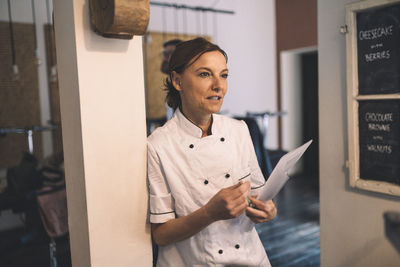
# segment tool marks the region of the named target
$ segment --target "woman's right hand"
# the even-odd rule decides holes
[[[246,209],[248,205],[247,199],[250,189],[250,182],[239,183],[227,188],[222,189],[215,195],[214,195],[204,207],[207,214],[213,221],[223,220],[235,218],[241,215]]]
[[[199,209],[185,216],[179,217],[160,224],[152,224],[152,231],[154,240],[158,245],[163,246],[186,239],[194,235],[215,221],[235,218],[243,214],[248,206],[247,197],[250,190],[250,182],[241,182],[237,184],[221,190],[210,199],[208,203]]]

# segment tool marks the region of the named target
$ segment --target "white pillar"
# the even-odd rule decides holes
[[[55,31],[58,68],[66,175],[72,260],[73,266],[151,266],[152,257],[151,250],[150,232],[147,224],[146,153],[145,104],[141,37],[135,36],[133,40],[106,39],[97,35],[90,29],[88,0],[54,0]]]

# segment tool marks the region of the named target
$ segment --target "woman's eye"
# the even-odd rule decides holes
[[[210,73],[206,72],[202,72],[201,74],[200,72],[200,77],[206,77],[210,76]]]
[[[229,75],[228,74],[228,73],[225,73],[221,75],[221,77],[226,79],[226,77],[227,79]]]

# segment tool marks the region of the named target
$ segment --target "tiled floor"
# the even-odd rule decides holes
[[[269,257],[272,267],[281,267],[294,266],[298,267],[305,266],[320,266],[320,240],[319,217],[319,201],[318,186],[315,185],[315,179],[309,179],[304,176],[298,176],[290,179],[284,188],[275,199],[275,203],[278,209],[278,215],[273,221],[263,224],[257,226],[257,230]]]

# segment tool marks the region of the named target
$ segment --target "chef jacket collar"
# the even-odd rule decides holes
[[[174,115],[175,116],[177,117],[177,122],[179,127],[185,131],[188,134],[194,137],[198,138],[202,138],[202,129],[189,120],[181,111],[180,108],[177,108]],[[217,127],[215,127],[217,118],[218,117],[213,114],[212,115],[211,135],[217,134],[216,133],[216,131],[215,131]]]

